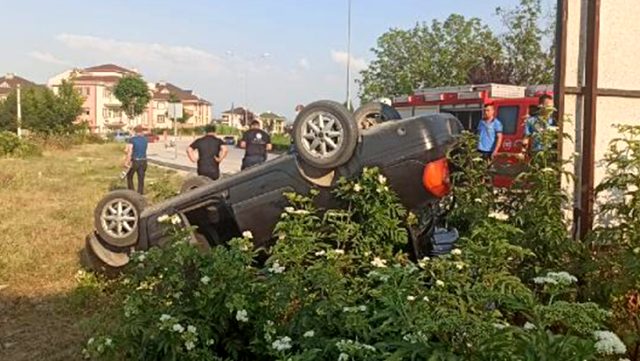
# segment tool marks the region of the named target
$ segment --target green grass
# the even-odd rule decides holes
[[[123,155],[123,145],[113,144],[75,146],[67,151],[48,151],[41,157],[22,159],[0,158],[0,268],[0,360],[81,360],[80,353],[88,327],[84,322],[99,308],[100,300],[95,294],[96,288],[79,287],[76,275],[81,268],[79,261],[85,237],[93,228],[93,210],[100,198],[114,186],[122,185],[119,177]],[[164,197],[181,182],[182,177],[174,172],[150,166],[147,173],[146,189],[151,200]]]

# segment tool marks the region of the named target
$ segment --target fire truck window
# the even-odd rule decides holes
[[[519,113],[519,106],[501,106],[498,110],[498,119],[502,122],[503,128],[503,134],[515,134],[517,130],[518,117]]]
[[[476,132],[479,124],[482,118],[482,111],[475,111],[471,112],[471,123],[472,125],[471,130],[474,132]]]

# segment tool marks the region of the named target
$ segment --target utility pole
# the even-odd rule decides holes
[[[17,135],[20,139],[22,136],[22,131],[21,127],[22,123],[21,114],[21,85],[17,83]]]
[[[347,109],[351,110],[351,101],[350,78],[350,65],[351,51],[350,53],[351,43],[351,0],[348,0],[348,19],[347,54],[347,87],[346,94],[347,98],[346,103]]]

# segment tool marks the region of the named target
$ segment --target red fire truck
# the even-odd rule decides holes
[[[523,86],[516,86],[490,83],[492,84],[468,85],[417,89],[413,95],[393,98],[393,106],[403,117],[442,112],[451,113],[461,121],[465,129],[475,133],[482,116],[484,104],[495,104],[497,117],[503,123],[503,142],[498,151],[500,155],[494,163],[494,185],[499,186],[509,186],[513,178],[521,171],[522,150],[526,118],[537,111],[538,97],[543,94],[552,94],[553,85]]]

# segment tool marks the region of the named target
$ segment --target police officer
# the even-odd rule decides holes
[[[132,190],[134,189],[133,180],[134,173],[137,174],[137,189],[138,193],[143,194],[144,186],[144,180],[147,167],[147,154],[148,140],[144,135],[142,126],[139,125],[135,127],[135,135],[130,138],[126,147],[125,167],[129,169],[126,175],[128,189]]]
[[[267,152],[272,149],[271,139],[269,134],[260,128],[260,124],[259,121],[255,120],[250,123],[250,129],[244,133],[240,145],[241,148],[245,149],[245,155],[242,161],[241,170],[260,164],[266,161],[267,157]]]

